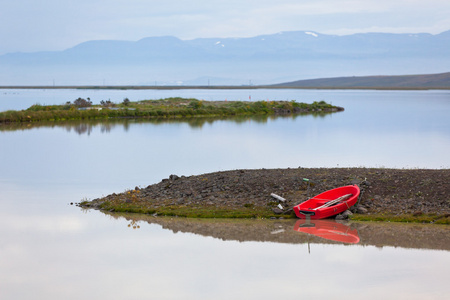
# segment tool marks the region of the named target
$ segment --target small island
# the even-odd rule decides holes
[[[294,100],[290,101],[208,101],[191,98],[184,98],[177,97],[157,100],[144,100],[133,102],[126,98],[120,104],[102,100],[99,105],[93,105],[90,99],[79,98],[72,102],[69,101],[61,105],[45,105],[35,104],[25,110],[0,112],[0,124],[20,122],[19,123],[47,121],[80,120],[123,118],[181,118],[204,117],[220,117],[244,115],[265,115],[300,114],[323,114],[344,111],[342,107],[334,106],[323,101],[315,102],[311,104],[299,103]]]
[[[172,216],[198,218],[295,218],[292,207],[324,191],[341,186],[356,184],[361,188],[359,201],[343,216],[338,214],[337,218],[347,218],[363,221],[379,221],[412,222],[443,224],[450,224],[450,207],[448,197],[450,190],[450,170],[365,168],[298,168],[286,169],[232,170],[192,176],[171,175],[159,183],[143,187],[137,187],[118,194],[114,193],[105,197],[82,202],[76,205],[86,208],[97,209],[107,212],[122,212],[146,214],[157,216]],[[287,201],[281,202],[271,196],[272,193],[283,197]]]

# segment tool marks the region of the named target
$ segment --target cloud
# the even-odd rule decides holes
[[[15,215],[17,216],[3,217],[0,223],[1,226],[5,228],[7,227],[12,230],[16,230],[37,233],[73,233],[82,231],[85,229],[85,225],[80,218],[69,216],[49,217],[51,216],[26,216],[26,217]]]

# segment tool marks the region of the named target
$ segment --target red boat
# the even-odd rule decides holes
[[[311,234],[322,238],[339,242],[349,243],[358,244],[360,240],[357,229],[353,229],[349,226],[344,224],[338,223],[333,220],[315,220],[311,221],[303,220],[298,220],[295,225],[294,230],[300,232]]]
[[[360,193],[360,188],[356,185],[349,185],[329,190],[293,207],[293,209],[297,217],[304,219],[308,217],[311,219],[321,219],[331,217],[341,213],[348,209],[356,203]]]

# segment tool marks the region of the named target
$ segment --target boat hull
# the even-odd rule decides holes
[[[324,192],[302,203],[293,207],[293,209],[297,217],[303,219],[309,218],[312,219],[322,219],[331,217],[341,213],[348,209],[356,203],[360,193],[360,188],[356,185],[349,185],[329,190]],[[320,207],[328,203],[326,202],[332,201],[350,194],[352,195],[347,198],[331,206],[325,207]]]

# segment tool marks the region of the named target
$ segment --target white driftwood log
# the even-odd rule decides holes
[[[286,202],[286,199],[280,196],[273,193],[271,193],[271,196],[276,199],[282,202]]]

